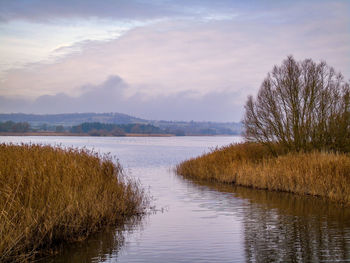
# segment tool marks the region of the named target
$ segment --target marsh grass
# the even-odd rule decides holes
[[[12,145],[0,144],[0,262],[15,262],[31,260],[39,254],[46,253],[61,244],[85,239],[88,235],[99,230],[102,226],[109,225],[121,224],[131,217],[143,213],[146,203],[145,195],[138,183],[132,181],[125,176],[120,165],[113,162],[110,156],[101,156],[91,151],[84,149],[63,148],[40,145]]]
[[[242,143],[228,146],[218,149],[216,149],[209,153],[189,160],[179,164],[176,168],[177,173],[185,177],[190,178],[209,181],[235,184],[254,188],[288,192],[318,196],[349,206],[350,204],[350,157],[348,154],[334,153],[329,153],[316,151],[308,153],[283,153],[282,149],[277,156],[271,154],[263,145],[256,143]]]

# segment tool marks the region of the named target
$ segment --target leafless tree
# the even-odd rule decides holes
[[[316,63],[310,59],[298,62],[290,55],[279,67],[275,66],[263,82],[256,98],[249,96],[245,107],[244,125],[245,129],[245,138],[249,141],[256,141],[265,144],[273,151],[273,145],[279,145],[288,151],[306,151],[314,149],[325,150],[350,151],[350,107],[350,90],[349,83],[345,82],[343,76],[324,62]]]

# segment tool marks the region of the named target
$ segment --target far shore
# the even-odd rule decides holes
[[[0,132],[0,136],[68,136],[89,137],[174,137],[177,135],[173,134],[146,134],[132,133],[128,133],[121,135],[108,135],[94,136],[87,133],[81,133],[59,132],[24,132],[26,133],[21,132],[15,133],[17,132]],[[189,135],[182,135],[185,136],[236,136],[240,136],[238,135],[227,134],[213,135],[191,134]],[[176,137],[180,137],[182,136],[178,136]]]
[[[171,137],[176,135],[170,134],[139,134],[129,133],[121,135],[108,135],[94,136],[87,133],[80,133],[60,132],[24,132],[26,133],[21,132],[17,133],[13,132],[0,132],[0,136],[77,136],[82,137],[80,136],[89,137],[87,136],[94,137]]]

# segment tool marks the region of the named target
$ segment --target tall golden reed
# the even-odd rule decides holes
[[[196,179],[229,183],[256,188],[278,191],[283,191],[324,197],[345,205],[350,205],[350,158],[349,154],[319,152],[317,151],[306,153],[291,153],[274,156],[261,144],[253,143],[242,143],[228,146],[218,149],[199,157],[188,160],[178,165],[176,169],[177,173],[185,177]]]
[[[70,148],[63,149],[56,147],[37,145],[12,145],[0,144],[0,262],[17,262],[32,259],[38,253],[64,243],[83,239],[103,226],[110,224],[122,224],[126,219],[143,212],[145,204],[145,196],[138,184],[128,179],[123,175],[121,165],[113,163],[109,156],[100,156],[96,153],[89,151]]]

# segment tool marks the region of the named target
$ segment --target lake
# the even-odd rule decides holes
[[[350,209],[341,207],[314,197],[264,191],[219,184],[196,183],[176,175],[173,170],[174,166],[184,160],[197,156],[214,148],[241,141],[241,137],[14,137],[0,137],[0,142],[27,143],[37,143],[66,146],[85,147],[101,153],[109,153],[118,159],[129,176],[138,180],[152,197],[151,203],[154,208],[143,218],[130,221],[124,228],[109,228],[92,236],[85,241],[64,247],[59,255],[47,257],[39,262],[215,262],[350,262]]]

